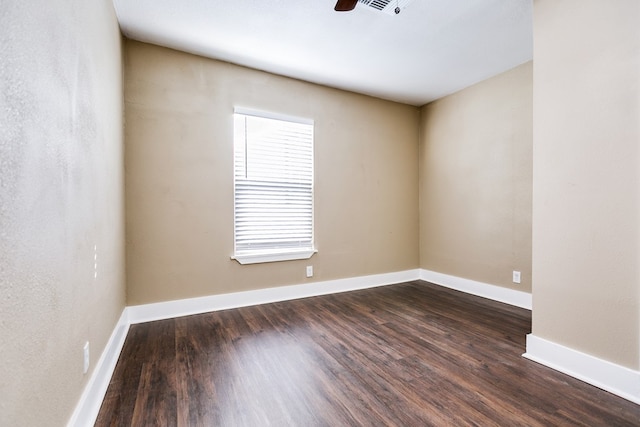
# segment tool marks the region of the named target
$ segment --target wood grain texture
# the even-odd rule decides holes
[[[521,357],[532,320],[528,311],[418,281],[379,288],[229,310],[136,325],[132,325],[97,420],[96,426],[547,426],[640,426],[640,406]]]

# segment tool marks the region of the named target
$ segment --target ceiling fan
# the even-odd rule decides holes
[[[387,6],[393,1],[391,0],[337,0],[337,2],[334,9],[335,11],[344,12],[353,10],[356,6],[358,2],[362,2],[362,3],[380,11],[387,10]],[[396,15],[400,13],[399,0],[395,0],[396,6],[393,11]],[[405,0],[401,3],[408,3],[410,0]]]
[[[338,0],[334,9],[336,11],[344,12],[345,11],[349,11],[353,10],[358,2],[358,0]]]

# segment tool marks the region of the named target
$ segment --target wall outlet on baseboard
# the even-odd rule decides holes
[[[88,341],[84,344],[83,351],[83,374],[85,374],[88,372],[90,363],[89,343]]]
[[[309,278],[313,277],[313,266],[307,266],[306,269],[306,277]]]
[[[517,284],[521,283],[521,272],[519,271],[513,271],[513,283],[517,283]]]

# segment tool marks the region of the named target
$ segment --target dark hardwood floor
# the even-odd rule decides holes
[[[525,349],[525,335],[530,332],[531,312],[422,282],[413,282],[373,289],[216,312],[142,324],[132,325],[95,425],[102,426],[488,426],[640,426],[640,406],[521,357]]]

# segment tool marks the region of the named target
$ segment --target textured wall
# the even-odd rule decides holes
[[[86,340],[90,341],[93,366],[104,347],[124,306],[122,123],[122,88],[121,41],[111,2],[107,0],[3,0],[0,4],[0,213],[0,426],[63,426],[72,413],[89,376],[82,373],[82,348]],[[94,246],[97,250],[97,278],[94,277]]]
[[[636,0],[569,0],[559,1],[541,0],[534,3],[534,197],[533,222],[533,334],[551,341],[636,370],[640,367],[640,3]]]
[[[422,107],[420,143],[420,254],[422,268],[527,292],[531,292],[532,132],[532,64],[529,62],[497,76]],[[512,284],[512,270],[522,271],[522,284]]]
[[[269,287],[406,270],[418,268],[418,161],[418,112],[416,108],[310,84],[142,43],[127,41],[125,58],[127,263],[128,304],[137,304]],[[230,258],[233,250],[233,110],[235,105],[315,119],[315,238],[318,252],[309,260],[241,266]],[[305,279],[305,265],[314,265],[314,279]]]

